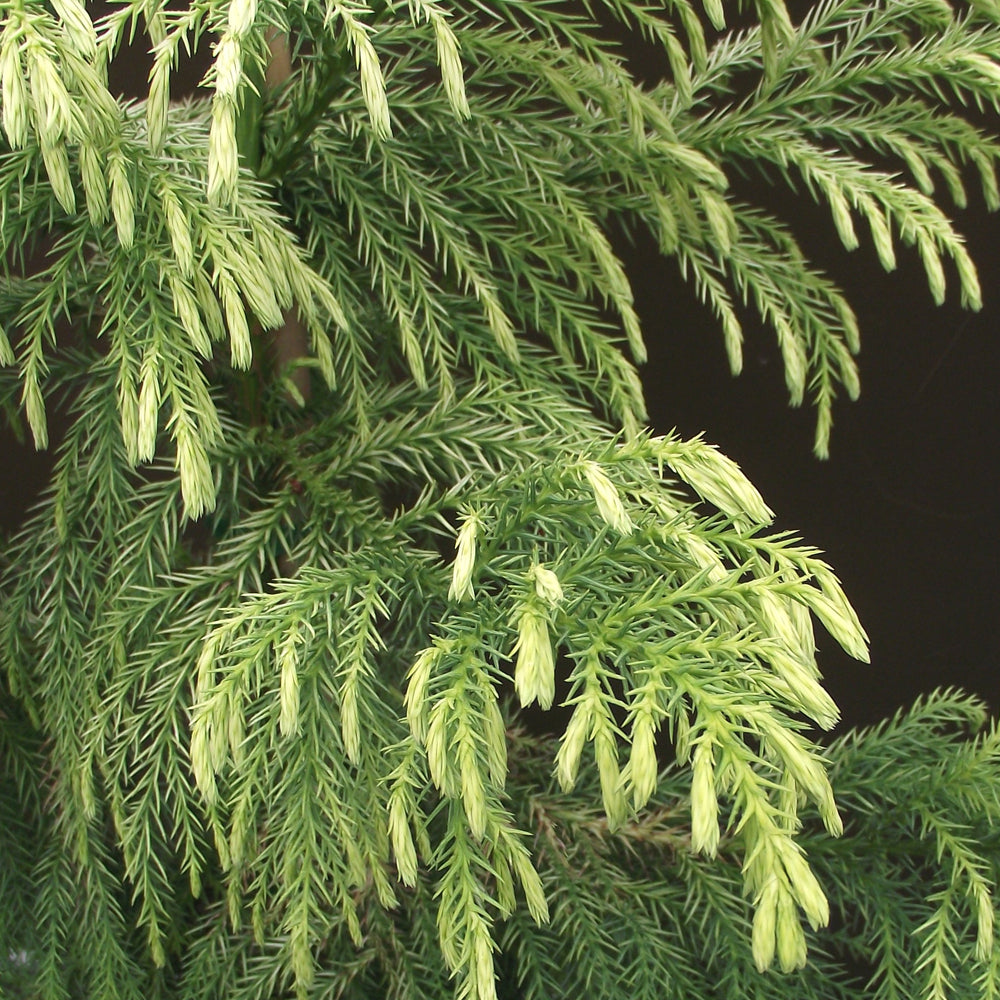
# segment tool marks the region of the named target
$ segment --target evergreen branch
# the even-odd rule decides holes
[[[78,0],[0,2],[0,237],[7,252],[0,264],[0,404],[23,412],[40,447],[54,397],[68,401],[49,488],[4,551],[0,581],[2,836],[0,986],[44,997],[433,997],[607,996],[847,999],[863,990],[849,963],[864,965],[874,998],[992,996],[1000,986],[993,924],[998,861],[997,732],[976,702],[946,692],[880,727],[819,747],[806,725],[834,726],[839,712],[820,682],[813,618],[854,657],[867,659],[866,635],[829,565],[791,535],[767,533],[772,511],[735,465],[703,442],[647,436],[636,370],[644,342],[614,235],[645,226],[717,314],[734,371],[742,363],[738,308],[753,308],[776,334],[793,403],[809,395],[818,408],[817,450],[825,452],[835,391],[857,394],[855,318],[838,290],[809,263],[786,225],[727,191],[732,169],[802,186],[826,205],[847,248],[863,218],[884,267],[895,264],[895,238],[917,247],[936,301],[952,260],[968,307],[981,296],[963,241],[934,199],[937,178],[958,205],[970,166],[993,207],[998,144],[967,111],[997,106],[1000,14],[990,0],[958,13],[938,0],[823,0],[795,26],[781,0],[756,4],[756,25],[707,43],[700,13],[721,30],[724,5],[611,0],[567,12],[549,3],[259,4],[253,0],[199,0],[182,10],[129,0],[95,26]],[[147,100],[135,106],[110,96],[106,63],[141,29],[154,59]],[[183,49],[211,39],[210,97],[170,104],[170,83]],[[663,83],[640,85],[606,28],[637,30],[662,58]],[[295,71],[272,95],[257,93],[273,34],[291,39]],[[290,374],[266,336],[295,314],[310,344]],[[553,737],[529,737],[514,727],[521,708],[551,724]]]

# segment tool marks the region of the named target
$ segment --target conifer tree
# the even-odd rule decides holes
[[[814,624],[862,660],[867,639],[833,572],[815,549],[769,528],[773,513],[735,464],[704,441],[648,431],[638,373],[644,341],[615,239],[644,228],[715,313],[733,371],[741,369],[741,315],[757,313],[777,339],[791,403],[816,407],[816,454],[827,454],[835,397],[857,395],[858,324],[842,293],[802,252],[788,223],[732,191],[735,177],[753,173],[824,205],[845,249],[869,240],[887,270],[901,253],[919,255],[936,302],[953,282],[965,306],[980,308],[977,272],[944,208],[975,198],[996,209],[999,147],[978,116],[1000,100],[1000,7],[995,0],[822,0],[798,20],[777,0],[730,8],[720,1],[364,0],[125,0],[95,21],[81,0],[0,1],[0,396],[8,423],[56,456],[46,492],[4,547],[0,585],[0,991],[13,998],[136,1000],[679,998],[990,998],[1000,989],[993,888],[1000,868],[1000,738],[975,699],[941,691],[881,727],[823,742],[839,713],[819,680]],[[108,89],[108,67],[131,38],[151,52],[147,99],[127,102]],[[639,82],[612,38],[627,30],[661,55],[661,79]],[[199,47],[212,61],[196,95],[171,101],[171,77]],[[53,407],[67,416],[49,442]]]

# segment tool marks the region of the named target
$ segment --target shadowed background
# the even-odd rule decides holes
[[[721,340],[707,309],[692,303],[690,291],[664,267],[652,265],[648,247],[634,253],[631,268],[651,355],[643,374],[652,424],[663,431],[675,426],[685,435],[702,433],[740,464],[778,515],[778,527],[792,530],[826,552],[871,637],[872,664],[857,664],[820,632],[820,662],[829,687],[850,723],[872,723],[918,695],[939,686],[961,685],[984,696],[996,710],[1000,705],[1000,443],[1000,398],[996,389],[1000,317],[1000,220],[979,208],[963,213],[959,221],[980,271],[986,305],[978,315],[960,310],[957,293],[941,308],[933,306],[917,255],[901,251],[897,272],[885,275],[869,247],[844,254],[823,211],[803,201],[787,212],[808,247],[842,285],[858,314],[861,330],[861,399],[836,406],[830,460],[820,462],[811,455],[813,415],[809,409],[789,410],[780,359],[773,334],[747,323],[744,374],[730,377]]]

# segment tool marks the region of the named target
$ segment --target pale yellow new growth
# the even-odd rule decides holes
[[[195,519],[213,509],[216,501],[214,479],[205,444],[206,435],[200,434],[193,426],[185,413],[175,410],[172,418],[174,436],[176,443],[176,457],[175,462],[180,478],[186,516]]]
[[[97,38],[94,25],[86,11],[85,5],[77,0],[50,0],[52,6],[70,43],[82,57],[88,61],[95,58],[97,51]]]
[[[418,865],[415,847],[409,826],[405,804],[401,795],[394,789],[389,798],[388,823],[388,831],[392,844],[398,873],[404,884],[411,887],[416,885],[418,873]]]
[[[855,231],[850,209],[848,202],[842,191],[832,183],[828,181],[824,186],[824,193],[828,201],[835,226],[842,243],[847,250],[855,250],[859,245],[859,241]]]
[[[100,225],[106,221],[109,209],[108,190],[103,151],[88,139],[83,139],[79,148],[79,164],[90,220],[95,225]]]
[[[245,35],[253,25],[257,14],[257,5],[256,0],[233,0],[228,10],[228,30],[239,37]]]
[[[0,326],[0,365],[7,366],[12,366],[17,362],[10,342],[5,331]]]
[[[116,146],[109,155],[108,168],[111,194],[110,201],[112,215],[115,221],[119,241],[125,250],[132,246],[135,228],[135,208],[134,195],[128,174],[128,162],[122,150]]]
[[[417,656],[409,671],[404,699],[407,721],[411,732],[418,743],[425,743],[427,736],[428,691],[434,669],[443,652],[442,646],[433,645],[423,649]]]
[[[446,94],[455,113],[462,118],[469,118],[470,112],[466,94],[458,40],[447,19],[447,14],[435,0],[410,0],[409,6],[412,21],[416,24],[422,21],[430,22],[434,30],[438,61]]]
[[[777,875],[772,875],[763,889],[756,905],[752,927],[752,953],[758,970],[763,971],[770,967],[774,957],[779,894],[782,890]]]
[[[0,105],[3,129],[12,148],[20,148],[27,141],[28,131],[28,95],[18,42],[18,37],[11,18],[5,26],[0,44],[0,89],[2,89],[2,101]]]
[[[144,355],[140,370],[140,387],[138,401],[136,445],[136,462],[151,461],[155,452],[160,401],[159,368],[159,357],[155,349],[149,349]]]
[[[469,513],[465,518],[458,533],[456,544],[456,558],[453,564],[452,579],[448,595],[450,600],[460,601],[471,600],[474,596],[472,577],[476,559],[476,542],[481,523],[477,514]]]
[[[820,589],[805,588],[801,591],[802,599],[820,619],[827,630],[851,656],[863,662],[869,662],[868,637],[836,577],[828,567],[820,563],[814,569],[814,576]]]
[[[167,231],[176,262],[181,275],[188,279],[192,274],[194,269],[194,255],[192,241],[191,226],[176,195],[164,182],[160,187],[159,192]]]
[[[527,706],[536,700],[542,709],[551,708],[555,691],[554,666],[554,655],[548,628],[547,615],[529,602],[521,610],[518,620],[518,638],[514,648],[516,659],[514,675],[515,690],[522,706]]]
[[[693,768],[691,798],[691,815],[692,819],[691,842],[692,850],[714,857],[717,851],[720,835],[718,816],[718,801],[715,789],[714,744],[710,737],[703,737],[693,753]]]
[[[655,726],[651,711],[642,709],[637,716],[631,731],[631,749],[629,759],[629,767],[633,796],[633,806],[637,810],[643,807],[655,791],[658,771],[655,742]]]
[[[236,281],[228,271],[220,269],[216,279],[230,340],[232,367],[241,370],[248,370],[252,362],[252,347],[245,309]]]
[[[802,402],[807,384],[809,364],[803,339],[781,315],[775,315],[773,323],[782,357],[786,386],[789,392],[791,405],[798,407]]]
[[[774,515],[758,491],[742,472],[737,464],[716,449],[700,440],[683,441],[660,439],[655,441],[658,458],[669,466],[704,498],[732,519],[741,530],[754,525],[769,524]]]
[[[279,730],[283,736],[291,736],[298,732],[300,700],[299,701],[298,649],[301,639],[298,627],[292,625],[278,647],[277,657],[280,676],[279,691]]]
[[[557,575],[551,569],[534,562],[529,570],[529,579],[533,581],[536,593],[549,607],[554,607],[562,601],[564,596],[562,588]]]
[[[216,204],[233,204],[236,200],[238,173],[238,150],[236,132],[235,105],[231,98],[217,94],[213,102],[209,136],[208,179],[207,192],[210,201]]]
[[[585,461],[582,466],[582,471],[593,492],[598,511],[602,519],[619,534],[626,535],[631,533],[634,527],[616,488],[598,464],[592,461]]]
[[[339,18],[343,24],[349,47],[354,54],[356,65],[359,70],[362,94],[373,130],[379,139],[388,139],[392,133],[388,103],[385,88],[385,82],[377,54],[369,36],[373,29],[358,17],[356,13],[371,13],[368,7],[359,4],[339,3],[327,3],[327,21]]]
[[[243,74],[242,53],[242,47],[238,38],[233,33],[227,33],[217,44],[215,50],[215,87],[217,97],[221,98],[232,99],[236,98]]]
[[[146,105],[146,117],[150,149],[155,152],[162,151],[168,123],[170,94],[170,61],[169,50],[157,55],[149,74],[149,88]]]
[[[26,376],[22,391],[22,401],[35,446],[39,450],[45,449],[48,444],[48,435],[46,414],[40,386],[36,378]]]
[[[455,112],[459,117],[466,118],[471,114],[466,93],[458,40],[442,14],[436,13],[431,15],[436,40],[438,60],[441,69],[442,79],[446,94]]]
[[[939,251],[933,240],[925,231],[921,230],[917,237],[917,246],[924,267],[929,289],[936,306],[944,303],[946,292],[946,281]]]

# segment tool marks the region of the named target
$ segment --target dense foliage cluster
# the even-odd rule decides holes
[[[866,636],[828,564],[797,539],[768,531],[772,512],[737,467],[705,442],[643,431],[642,336],[614,234],[642,226],[716,312],[733,370],[741,368],[741,314],[755,310],[776,336],[791,400],[816,405],[816,452],[826,453],[836,393],[857,394],[858,324],[840,292],[802,253],[790,226],[729,190],[736,173],[761,173],[824,202],[848,250],[864,222],[883,266],[894,267],[897,241],[920,256],[936,301],[953,271],[965,305],[981,304],[975,269],[935,193],[964,206],[969,182],[996,208],[998,143],[970,119],[1000,99],[1000,7],[988,0],[955,9],[943,0],[824,0],[795,23],[780,0],[758,0],[752,27],[727,31],[721,2],[609,0],[570,7],[538,0],[441,3],[127,0],[94,22],[80,0],[0,1],[0,232],[6,253],[0,300],[0,399],[11,424],[46,447],[52,406],[65,407],[49,489],[5,548],[0,581],[0,987],[16,997],[113,998],[612,997],[993,997],[1000,988],[1000,949],[993,937],[1000,738],[976,703],[950,692],[885,725],[822,747],[812,727],[833,728],[839,713],[819,681],[813,620],[855,657],[866,658]],[[152,58],[147,101],[130,104],[108,91],[108,66],[132,35],[146,37]],[[662,79],[639,83],[610,37],[623,27],[662,53]],[[215,56],[196,96],[171,102],[171,74],[199,44]]]

